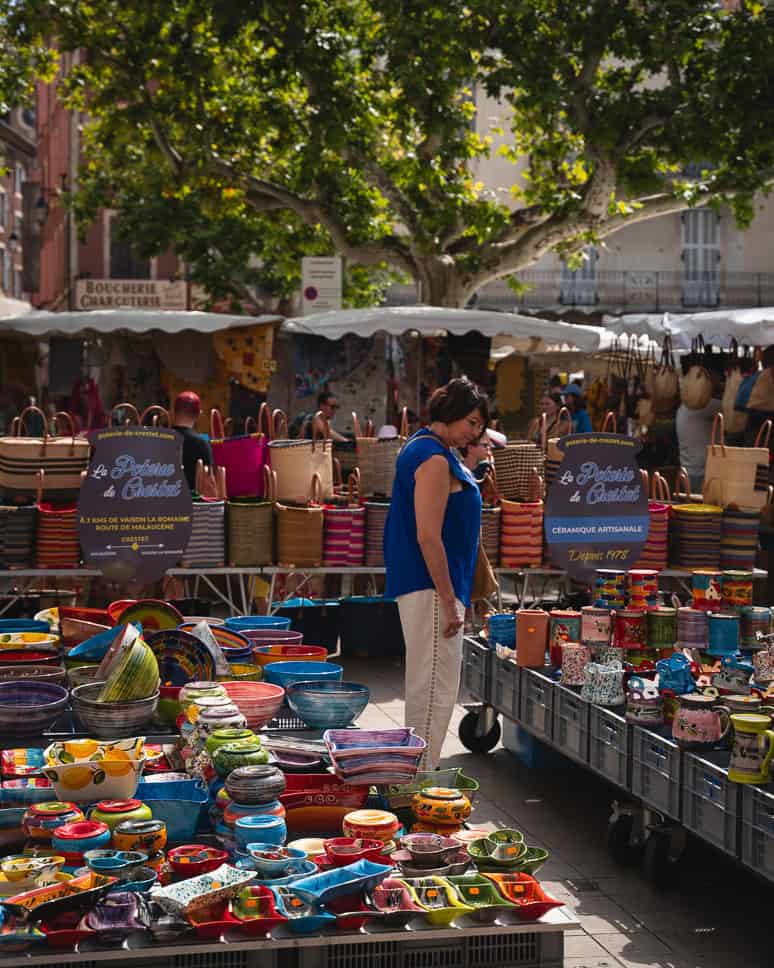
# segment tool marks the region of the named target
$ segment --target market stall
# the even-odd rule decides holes
[[[477,961],[537,966],[562,963],[563,932],[577,925],[570,913],[544,891],[536,877],[549,852],[529,845],[518,830],[477,828],[470,818],[479,784],[458,769],[422,774],[423,738],[408,729],[373,731],[354,725],[370,701],[367,685],[342,681],[342,670],[319,647],[303,644],[287,618],[244,616],[226,620],[183,616],[166,603],[116,601],[103,610],[47,610],[33,621],[0,623],[0,660],[14,646],[47,654],[35,666],[3,665],[0,704],[4,741],[0,765],[0,906],[2,963],[127,964],[201,964],[201,957],[238,958],[238,964],[332,966],[356,948],[389,968],[420,958],[430,966]]]

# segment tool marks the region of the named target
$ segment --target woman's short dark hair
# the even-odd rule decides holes
[[[473,410],[479,410],[484,426],[488,425],[489,417],[489,408],[488,401],[484,393],[470,380],[466,377],[460,377],[452,380],[444,386],[437,389],[429,399],[429,417],[431,422],[441,422],[447,424],[466,418]]]

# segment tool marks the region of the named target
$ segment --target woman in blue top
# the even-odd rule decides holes
[[[563,391],[565,402],[572,415],[572,433],[591,433],[593,429],[590,418],[586,409],[586,401],[581,387],[575,383],[570,383]]]
[[[453,450],[467,446],[479,438],[488,421],[488,403],[484,394],[466,377],[455,379],[435,392],[429,402],[430,425],[411,436],[398,457],[391,506],[386,525],[384,546],[387,575],[387,596],[397,598],[406,647],[405,723],[427,741],[424,769],[436,768],[457,695],[459,685],[465,608],[469,607],[481,528],[481,496],[475,479]]]

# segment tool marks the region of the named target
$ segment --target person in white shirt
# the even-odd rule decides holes
[[[685,468],[689,478],[692,493],[701,493],[703,484],[707,453],[707,447],[710,443],[714,416],[723,409],[721,400],[712,398],[704,408],[697,410],[690,409],[681,402],[676,415],[676,431],[678,440],[681,466]]]

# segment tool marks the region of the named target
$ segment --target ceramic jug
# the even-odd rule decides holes
[[[727,657],[722,660],[720,671],[712,674],[712,685],[722,693],[730,693],[748,695],[751,689],[751,679],[753,672],[753,665],[731,657]]]
[[[517,665],[524,667],[541,668],[545,666],[548,641],[549,613],[541,609],[521,609],[516,612],[516,620],[517,628],[516,633],[517,653],[516,657]]]
[[[774,681],[774,650],[768,648],[759,651],[754,654],[752,659],[754,670],[754,675],[756,683],[767,684]]]
[[[727,708],[720,705],[716,696],[698,693],[679,696],[679,706],[672,723],[672,735],[680,748],[687,751],[707,750],[711,749],[727,740],[730,729],[730,715]]]
[[[691,661],[685,654],[679,652],[666,659],[659,660],[656,664],[656,668],[659,678],[658,682],[660,690],[668,689],[673,691],[678,695],[688,694],[695,690],[695,682],[693,672],[693,665]]]
[[[628,687],[626,711],[625,717],[627,722],[645,727],[654,727],[663,725],[664,720],[663,699],[654,683],[648,682],[637,676],[632,676],[629,681]]]
[[[729,780],[739,783],[764,784],[769,783],[772,760],[774,756],[774,730],[770,729],[771,721],[767,716],[751,713],[731,715],[731,719],[734,729],[734,740],[728,773]]]
[[[581,696],[584,700],[600,705],[613,707],[623,705],[625,701],[623,682],[624,669],[620,663],[602,665],[591,661],[585,668],[584,681]]]

